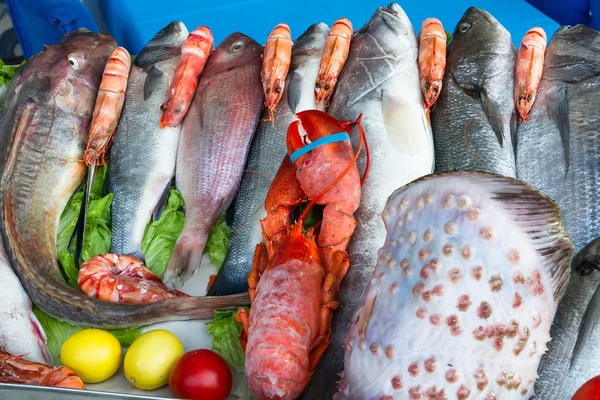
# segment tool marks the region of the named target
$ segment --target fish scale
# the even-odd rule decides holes
[[[262,231],[259,221],[267,215],[263,206],[270,185],[287,151],[286,142],[287,128],[294,118],[294,113],[315,107],[314,83],[318,74],[319,64],[328,31],[327,25],[323,23],[311,25],[304,34],[299,37],[292,49],[292,57],[283,95],[275,111],[275,126],[266,120],[260,123],[252,141],[244,174],[234,202],[234,214],[227,254],[219,273],[209,290],[208,295],[222,295],[247,291],[247,277],[252,265],[256,245],[262,242]],[[269,116],[268,110],[264,110],[260,119],[267,120]]]
[[[337,399],[405,399],[432,398],[525,399],[532,395],[538,363],[550,339],[549,332],[557,303],[565,287],[572,247],[560,223],[559,210],[553,202],[522,182],[484,174],[460,172],[446,175],[431,175],[416,181],[392,194],[383,214],[387,235],[385,244],[379,252],[377,266],[355,314],[345,344],[345,368]],[[534,230],[540,226],[548,229],[542,236]]]

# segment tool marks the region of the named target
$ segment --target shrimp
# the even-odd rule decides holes
[[[353,29],[352,24],[347,18],[341,18],[334,23],[328,35],[321,60],[320,68],[315,86],[315,97],[317,106],[324,100],[328,103],[330,97],[333,92],[338,77],[347,59],[353,34]]]
[[[419,34],[419,47],[418,62],[420,77],[420,84],[424,97],[425,104],[428,109],[435,103],[441,90],[444,74],[446,62],[446,46],[447,38],[442,24],[437,18],[428,18],[423,22],[421,30]]]
[[[81,379],[72,371],[68,368],[61,366],[56,368],[44,364],[23,359],[22,356],[14,356],[0,349],[0,383],[22,384],[51,387],[56,387],[85,390],[85,387]]]
[[[163,113],[160,122],[160,128],[169,127],[175,127],[180,124],[187,113],[190,106],[198,85],[198,80],[213,49],[214,42],[213,35],[209,28],[205,26],[202,26],[197,28],[187,37],[182,46],[181,51],[181,58],[175,71],[174,77],[170,87],[168,100],[162,106]]]
[[[84,156],[84,160],[88,166],[105,164],[105,155],[112,141],[123,106],[129,73],[131,65],[131,59],[130,55],[126,49],[122,47],[118,47],[112,53],[105,67],[99,89],[92,118],[91,127],[88,134],[86,150]]]
[[[514,97],[516,107],[522,119],[525,120],[534,103],[536,95],[542,76],[544,60],[544,55],[547,39],[545,31],[540,27],[533,27],[523,37],[517,58],[515,76],[515,88]]]
[[[265,104],[269,113],[269,121],[274,125],[274,111],[282,96],[284,89],[286,76],[290,67],[292,46],[291,33],[290,29],[286,23],[279,23],[271,32],[268,37],[264,51],[261,75],[265,97]]]
[[[181,292],[169,289],[153,272],[143,265],[142,261],[133,256],[108,253],[94,257],[82,264],[78,276],[78,284],[80,288],[86,295],[107,301],[129,304],[142,304],[151,303],[174,297],[187,295]]]

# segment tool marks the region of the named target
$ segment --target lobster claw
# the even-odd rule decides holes
[[[323,137],[337,133],[344,132],[350,133],[351,128],[348,124],[344,125],[330,115],[322,111],[316,110],[307,110],[295,114],[297,120],[291,123],[288,128],[287,135],[287,143],[288,153],[292,154],[299,149]]]

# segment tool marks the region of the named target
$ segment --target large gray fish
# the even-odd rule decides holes
[[[128,254],[144,259],[142,251],[142,241],[145,229],[154,211],[160,212],[162,200],[167,198],[171,182],[175,174],[176,157],[181,126],[160,128],[161,106],[168,98],[169,80],[179,61],[182,43],[189,34],[183,22],[173,22],[157,33],[136,58],[130,72],[124,106],[110,154],[109,173],[110,190],[114,195],[111,208],[112,224],[111,253]]]
[[[336,383],[343,368],[343,343],[360,295],[370,279],[377,257],[377,252],[385,241],[386,231],[380,216],[389,195],[397,188],[415,179],[432,172],[434,164],[432,134],[423,106],[417,61],[418,52],[417,39],[409,19],[400,6],[394,3],[386,7],[378,8],[372,17],[353,38],[347,61],[340,75],[329,113],[339,120],[356,120],[360,113],[364,115],[363,124],[371,153],[371,162],[369,174],[362,188],[360,205],[355,214],[356,228],[347,250],[350,256],[351,266],[342,282],[340,292],[340,308],[334,312],[329,348],[321,359],[304,395],[304,399],[330,399],[336,390]],[[364,172],[366,157],[360,157],[358,163],[359,170]],[[356,130],[353,135],[353,148],[357,148],[358,136]]]
[[[312,24],[298,39],[293,46],[290,68],[286,80],[284,92],[275,113],[275,126],[265,120],[269,118],[267,109],[263,112],[262,119],[251,145],[246,168],[235,201],[231,237],[226,258],[217,276],[208,293],[210,295],[223,295],[240,293],[247,290],[247,278],[252,266],[256,245],[262,242],[262,231],[259,221],[267,215],[263,205],[270,185],[287,151],[286,140],[287,128],[294,119],[295,113],[309,109],[315,109],[315,99],[314,88],[327,35],[329,30],[325,23]]]
[[[516,176],[513,137],[515,131],[516,112],[513,98],[514,76],[516,57],[516,50],[509,33],[495,18],[485,11],[471,6],[456,26],[447,50],[447,63],[441,92],[431,115],[435,146],[436,171],[465,170],[475,170],[496,173],[511,177]]]
[[[12,143],[8,158],[1,151],[3,168],[1,201],[2,219],[0,227],[7,254],[18,277],[34,304],[44,311],[60,320],[79,325],[112,328],[143,325],[168,320],[202,318],[210,318],[215,308],[227,307],[247,300],[242,295],[216,298],[196,297],[176,298],[145,305],[130,305],[107,302],[88,297],[80,291],[68,285],[60,271],[57,258],[56,241],[59,219],[68,201],[84,180],[87,168],[82,162],[85,138],[88,130],[104,66],[116,43],[110,36],[93,33],[81,29],[65,35],[57,46],[50,46],[30,60],[11,83],[7,98],[7,104],[0,119],[0,150],[5,143]]]
[[[598,329],[590,330],[590,324],[582,330],[584,340],[580,342],[578,360],[570,367],[577,337],[577,333],[588,303],[591,311],[600,306],[600,298],[591,299],[600,281],[600,272],[585,267],[585,276],[580,275],[582,261],[592,256],[595,246],[585,246],[600,237],[600,119],[594,105],[600,101],[600,33],[584,26],[580,25],[574,27],[562,27],[554,35],[546,50],[543,74],[534,105],[527,120],[519,126],[517,138],[517,173],[519,178],[531,184],[556,201],[561,208],[567,231],[571,237],[579,254],[574,261],[571,279],[565,295],[559,306],[551,334],[548,356],[543,358],[539,369],[540,377],[536,386],[536,395],[543,400],[560,400],[571,397],[580,385],[592,377],[600,374],[600,333]],[[586,321],[595,325],[598,321],[590,318]],[[586,261],[588,265],[594,262]]]
[[[262,87],[260,76],[262,47],[252,39],[238,32],[227,37],[211,54],[201,77],[193,102],[183,123],[177,158],[176,185],[181,192],[185,203],[185,222],[183,230],[179,237],[165,274],[165,283],[173,285],[176,279],[184,281],[200,268],[202,255],[210,230],[219,218],[229,207],[239,187],[250,146],[251,140],[259,120],[263,100]]]
[[[553,201],[525,183],[512,178],[470,171],[462,171],[430,175],[397,190],[391,195],[383,215],[388,234],[384,245],[379,252],[376,268],[353,319],[345,344],[344,374],[336,400],[397,399],[431,399],[528,400],[533,393],[538,363],[546,348],[553,316],[568,279],[573,247],[562,225],[559,209]]]

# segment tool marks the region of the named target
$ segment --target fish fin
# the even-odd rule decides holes
[[[570,162],[570,145],[569,141],[570,137],[569,108],[567,96],[567,89],[564,85],[560,87],[549,90],[546,95],[548,117],[554,122],[558,129],[560,134],[564,153],[565,169],[565,175],[569,174],[568,173]]]
[[[111,186],[110,171],[110,167],[106,174],[105,179],[103,183],[102,190],[102,196],[104,197],[109,194],[112,193]]]
[[[4,172],[2,179],[8,179],[12,174],[13,168],[20,152],[20,148],[25,140],[27,130],[33,120],[38,107],[33,103],[26,103],[17,112],[21,111],[19,119],[15,122],[14,131],[12,135],[13,139],[11,144],[9,153],[5,163]]]
[[[182,283],[195,274],[200,268],[204,249],[209,234],[202,232],[185,232],[185,227],[184,230],[178,239],[166,270],[163,281],[169,288],[175,288],[176,279]]]
[[[503,147],[503,136],[504,132],[503,127],[503,122],[501,117],[498,113],[498,105],[495,99],[494,99],[488,95],[485,89],[480,91],[481,98],[484,110],[487,117],[489,123],[496,136],[501,147]]]
[[[398,153],[405,154],[416,155],[423,152],[428,147],[432,148],[430,151],[433,155],[433,139],[431,133],[431,129],[427,119],[426,113],[421,104],[401,103],[387,91],[382,91],[382,113],[389,140]],[[421,133],[427,133],[425,136]]]
[[[290,109],[292,114],[296,114],[296,110],[300,103],[302,95],[302,80],[303,76],[299,71],[295,71],[289,75],[289,80],[286,86],[288,105]]]
[[[155,207],[153,214],[153,221],[158,221],[162,216],[167,204],[171,187],[171,186],[170,182],[164,189],[158,202]]]
[[[512,113],[510,124],[511,138],[513,149],[514,154],[516,155],[517,149],[517,143],[518,137],[517,139],[518,125],[518,118],[516,110]]]
[[[160,89],[164,89],[165,85],[163,78],[164,73],[154,66],[148,71],[144,85],[144,100],[147,100],[152,94],[155,90]]]
[[[596,330],[600,320],[600,282],[587,306],[579,327],[578,334],[575,346],[573,350],[570,366],[574,366],[582,350],[588,342],[592,332]],[[589,275],[595,270],[600,270],[600,238],[597,238],[584,247],[574,258],[572,263],[574,271],[581,275]]]

